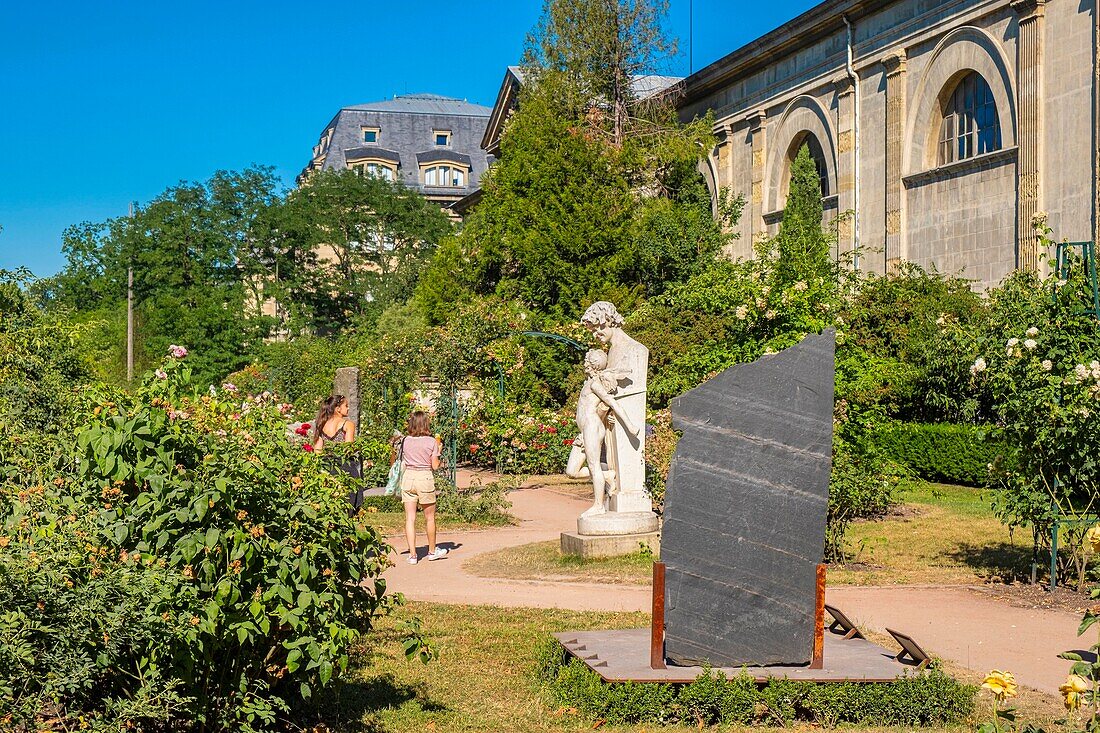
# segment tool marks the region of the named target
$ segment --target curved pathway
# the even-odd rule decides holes
[[[1065,611],[1017,608],[987,597],[965,586],[836,586],[827,588],[827,601],[841,609],[860,627],[881,632],[888,627],[909,634],[928,651],[981,673],[996,668],[1013,672],[1020,683],[1054,694],[1068,673],[1069,663],[1056,657],[1063,650],[1086,648],[1090,641],[1076,637],[1080,616]],[[509,494],[517,526],[458,532],[439,532],[439,544],[452,550],[443,560],[408,565],[403,550],[386,574],[389,588],[411,599],[451,604],[477,604],[601,611],[648,611],[652,600],[649,586],[620,586],[607,584],[497,579],[474,576],[464,569],[465,561],[479,554],[508,547],[557,539],[562,531],[575,527],[576,518],[589,503],[563,490],[532,483]],[[395,548],[405,548],[404,537],[394,536],[389,539]]]

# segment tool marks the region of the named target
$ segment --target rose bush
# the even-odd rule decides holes
[[[387,606],[380,574],[387,563],[386,548],[373,529],[348,513],[344,475],[325,471],[321,460],[287,439],[287,422],[273,396],[245,397],[231,389],[196,397],[191,391],[185,351],[181,347],[132,395],[97,387],[82,390],[85,417],[73,440],[37,441],[7,425],[0,457],[5,477],[0,496],[0,720],[33,728],[46,716],[71,727],[146,728],[158,724],[172,729],[269,730],[294,703],[329,683],[346,668],[350,647]]]

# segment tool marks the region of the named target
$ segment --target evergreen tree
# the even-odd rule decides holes
[[[808,146],[803,145],[792,164],[788,198],[776,242],[775,282],[782,287],[801,281],[808,283],[831,277],[832,267],[828,237],[822,227],[823,209],[820,181],[816,165],[810,154]]]

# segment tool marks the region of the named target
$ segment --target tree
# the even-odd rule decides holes
[[[251,230],[256,219],[278,199],[278,182],[271,168],[253,167],[240,172],[219,171],[204,183],[183,182],[169,188],[146,205],[136,209],[133,216],[71,226],[63,234],[63,248],[69,263],[45,290],[55,306],[72,308],[78,320],[105,320],[116,325],[125,306],[128,267],[133,269],[139,364],[156,362],[172,342],[198,348],[193,366],[197,379],[212,382],[246,364],[251,351],[273,327],[271,321],[258,316],[249,297]],[[101,374],[120,374],[122,369],[101,365]],[[119,359],[125,353],[120,349],[109,353]],[[112,329],[110,334],[121,342],[122,334]]]
[[[323,334],[337,332],[366,317],[372,324],[389,305],[409,299],[423,266],[453,225],[437,206],[402,184],[347,171],[319,173],[267,212],[256,229],[253,260],[270,279],[278,270],[278,279],[270,290],[276,298],[290,309],[295,328]]]
[[[622,145],[630,126],[631,108],[637,97],[633,83],[637,77],[652,73],[662,60],[675,54],[677,43],[667,36],[661,24],[669,6],[666,0],[546,0],[540,21],[527,40],[525,63],[534,70],[556,71],[566,75],[578,101],[587,112],[594,102],[609,110],[612,144]]]
[[[800,281],[807,283],[830,277],[832,270],[828,239],[822,227],[823,208],[819,177],[816,166],[807,146],[803,145],[792,164],[788,198],[776,243],[778,260],[775,267],[775,280],[778,285],[785,286]]]
[[[502,134],[500,159],[482,180],[483,200],[467,219],[455,245],[431,264],[416,300],[433,323],[440,323],[451,299],[490,294],[521,301],[524,305],[555,320],[574,320],[586,304],[599,299],[611,299],[628,309],[645,296],[661,292],[668,282],[682,280],[712,258],[728,237],[711,215],[710,197],[697,170],[698,159],[714,144],[709,119],[679,125],[670,106],[647,118],[628,116],[619,128],[599,111],[609,89],[597,85],[607,58],[604,47],[571,24],[584,23],[585,12],[606,18],[603,3],[548,2],[543,20],[532,37],[529,57],[547,65],[531,68],[520,93],[519,104]],[[638,47],[616,62],[624,74],[639,71],[650,58]],[[612,15],[643,12],[643,2],[614,5]],[[604,46],[618,43],[607,36]],[[639,108],[625,107],[633,115]]]

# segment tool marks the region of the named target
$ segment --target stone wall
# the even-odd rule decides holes
[[[688,78],[680,111],[685,120],[713,109],[719,141],[709,162],[714,185],[744,194],[748,202],[730,255],[751,257],[754,238],[775,232],[785,200],[791,146],[809,132],[822,144],[832,197],[825,201],[828,216],[852,210],[856,216],[839,227],[842,249],[853,246],[858,228],[862,269],[882,273],[904,259],[975,279],[980,287],[995,284],[1015,267],[1038,267],[1039,257],[1029,224],[1035,211],[1048,211],[1057,238],[1088,239],[1094,227],[1095,107],[1092,4],[1073,0],[827,0],[822,5]],[[945,103],[958,82],[970,72],[978,72],[992,90],[1001,130],[1001,149],[957,163],[941,166],[936,152]],[[847,36],[844,16],[851,22],[857,86],[850,81],[845,67]]]

